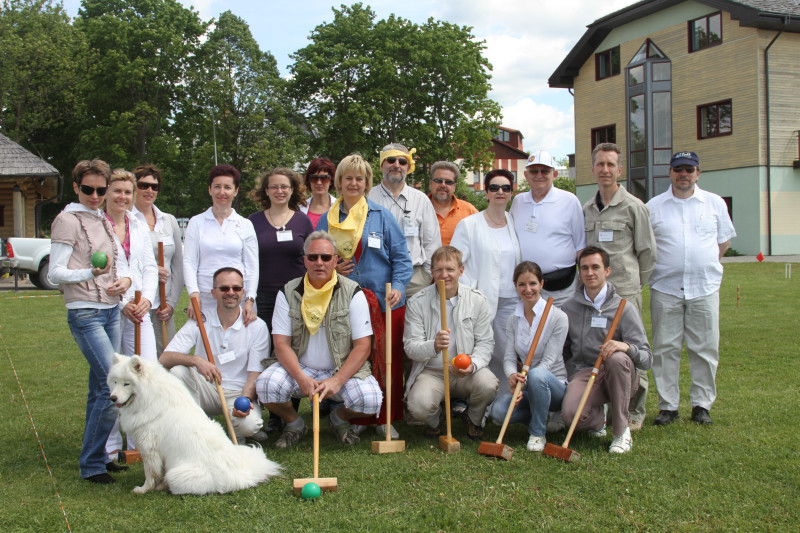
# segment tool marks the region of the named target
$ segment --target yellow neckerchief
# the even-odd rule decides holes
[[[329,210],[327,216],[329,232],[336,242],[338,254],[343,260],[350,260],[354,255],[359,242],[362,236],[368,212],[368,206],[366,198],[362,196],[359,200],[350,210],[345,220],[339,223],[341,206],[343,199],[342,197],[338,198]]]
[[[316,334],[320,327],[330,302],[334,287],[338,280],[338,276],[335,270],[331,279],[320,290],[312,286],[308,279],[308,273],[304,277],[304,292],[301,304],[301,311],[304,322],[311,335]]]
[[[388,157],[405,157],[409,162],[409,174],[414,172],[415,166],[413,155],[416,151],[416,148],[412,148],[408,153],[396,149],[392,149],[385,151],[380,152],[380,160],[379,165],[382,165],[383,161]]]

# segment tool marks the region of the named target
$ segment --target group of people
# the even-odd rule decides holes
[[[114,351],[133,354],[133,330],[141,330],[140,356],[157,360],[179,378],[210,416],[223,413],[214,382],[219,381],[230,406],[238,395],[252,399],[248,412],[230,407],[237,438],[266,442],[269,432],[281,432],[273,445],[283,449],[297,444],[308,431],[298,412],[299,399],[319,393],[335,437],[344,445],[357,444],[366,427],[386,432],[385,384],[392,380],[392,419],[425,426],[427,437],[442,434],[444,383],[442,352],[470,355],[468,368],[449,367],[453,412],[462,417],[468,438],[483,440],[486,420],[503,421],[517,383],[525,385],[511,421],[529,425],[528,450],[543,451],[547,433],[571,424],[598,353],[604,361],[577,427],[605,437],[607,422],[612,428],[611,453],[624,453],[632,449],[631,431],[642,427],[651,364],[659,397],[658,426],[678,418],[680,352],[685,340],[692,370],[692,420],[709,425],[718,355],[718,294],[722,273],[720,259],[735,233],[723,199],[698,187],[699,159],[694,152],[676,152],[670,163],[671,188],[644,204],[618,183],[623,169],[619,147],[600,143],[592,152],[592,170],[598,184],[597,194],[582,207],[575,195],[553,187],[557,166],[547,151],[533,152],[524,171],[531,191],[513,196],[516,177],[506,169],[491,170],[483,180],[489,206],[482,212],[454,196],[460,168],[446,160],[432,164],[429,196],[405,182],[415,168],[414,151],[393,142],[380,151],[381,182],[374,187],[371,164],[359,155],[346,156],[338,165],[323,157],[312,161],[303,178],[289,168],[277,168],[259,178],[251,195],[263,208],[244,219],[232,207],[239,190],[240,172],[228,164],[211,168],[208,181],[212,207],[189,220],[182,248],[176,221],[154,206],[163,177],[155,166],[113,171],[102,160],[81,161],[72,172],[78,202],[69,205],[53,222],[50,279],[63,287],[71,333],[91,366],[80,476],[98,483],[114,482],[108,473],[125,467],[110,460],[122,444],[105,380]],[[175,334],[173,314],[183,287],[199,302],[200,318],[189,307],[187,324]],[[650,280],[653,347],[652,351],[641,320],[641,287]],[[549,298],[554,298],[528,372],[522,369]],[[622,298],[628,302],[612,340],[604,340]],[[207,359],[197,320],[203,320],[216,364]],[[443,329],[438,282],[443,282],[447,329]],[[103,267],[92,266],[91,256],[101,250],[109,259]],[[392,338],[384,337],[386,307],[391,307]],[[387,344],[392,375],[380,364]],[[164,244],[164,266],[157,265],[159,242]],[[157,284],[166,283],[166,301],[159,300]],[[166,337],[153,324],[166,323]]]

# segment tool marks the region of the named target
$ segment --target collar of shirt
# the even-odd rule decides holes
[[[219,318],[218,314],[215,309],[215,312],[209,313],[207,318],[209,326],[224,329]],[[243,321],[243,314],[240,308],[239,314],[236,320],[228,329],[239,330],[244,326]]]
[[[698,201],[704,203],[706,202],[704,191],[695,183],[694,188],[693,194],[689,198],[683,199],[676,197],[674,194],[672,185],[669,186],[669,193],[668,198],[678,203],[690,201]]]
[[[522,194],[523,201],[533,204],[538,205],[545,203],[552,203],[556,201],[554,197],[554,191],[556,187],[551,185],[550,189],[545,196],[540,202],[535,202],[532,191],[527,194]]]
[[[590,298],[589,299],[584,286],[584,296],[591,304],[596,310],[600,311],[606,299],[608,290],[608,284],[606,283],[600,291],[593,302]]]

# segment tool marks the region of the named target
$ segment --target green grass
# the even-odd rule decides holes
[[[689,421],[687,362],[683,364],[681,420],[662,429],[651,425],[658,408],[652,378],[646,426],[634,435],[634,448],[628,455],[612,456],[606,452],[610,439],[594,439],[578,432],[570,447],[583,455],[580,462],[569,464],[525,451],[526,430],[512,426],[504,441],[517,449],[509,463],[478,456],[477,445],[465,438],[461,423],[454,424],[454,435],[463,445],[460,454],[446,455],[424,437],[421,428],[397,425],[407,447],[405,454],[370,455],[371,432],[353,449],[341,449],[326,426],[322,431],[320,476],[338,478],[338,492],[324,494],[318,501],[303,501],[292,495],[292,479],[312,476],[311,438],[307,437],[297,448],[283,451],[267,448],[267,456],[285,466],[285,476],[253,489],[225,495],[198,497],[153,493],[138,497],[129,491],[143,481],[142,465],[134,465],[111,486],[96,486],[79,479],[78,459],[84,418],[87,366],[69,333],[62,298],[15,298],[45,292],[0,292],[0,449],[0,531],[67,531],[57,496],[58,490],[72,531],[540,531],[795,531],[800,520],[800,460],[797,424],[800,321],[798,311],[799,281],[783,278],[783,264],[727,264],[721,295],[721,359],[713,427],[700,427]],[[10,362],[15,368],[54,477],[48,474]],[[495,439],[499,428],[490,425],[486,440]],[[741,308],[736,307],[736,285],[741,287]],[[564,433],[548,437],[561,445]]]

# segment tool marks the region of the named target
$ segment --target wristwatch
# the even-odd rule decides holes
[[[255,299],[253,297],[249,297],[249,296],[245,298],[245,302],[250,301],[254,303],[255,303]]]

